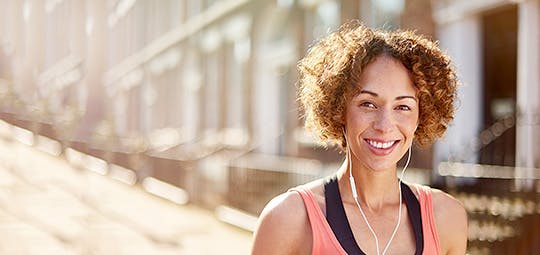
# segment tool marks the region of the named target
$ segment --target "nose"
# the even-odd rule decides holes
[[[386,110],[380,110],[377,114],[375,119],[373,123],[373,127],[374,129],[383,133],[387,133],[391,131],[394,127],[395,126],[395,122],[392,115],[390,111]]]

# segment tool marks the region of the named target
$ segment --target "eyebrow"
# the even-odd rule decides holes
[[[374,97],[378,97],[379,95],[377,93],[367,90],[362,90],[361,89],[360,94],[368,94]],[[406,96],[399,96],[394,99],[399,100],[408,99],[406,98],[412,99],[416,101],[418,101],[416,97],[414,96],[410,96],[404,95]]]

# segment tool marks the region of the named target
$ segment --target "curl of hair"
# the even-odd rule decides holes
[[[321,142],[339,145],[343,151],[345,144],[343,131],[347,101],[360,91],[358,84],[362,70],[378,56],[386,54],[402,62],[409,72],[416,88],[419,101],[419,125],[415,132],[416,143],[421,146],[427,146],[433,143],[436,138],[442,137],[454,115],[454,101],[456,97],[457,79],[454,68],[448,56],[440,50],[437,44],[425,38],[410,31],[382,31],[369,28],[354,20],[343,25],[335,32],[327,36],[310,48],[305,57],[299,61],[298,68],[300,73],[298,97],[301,106],[304,111],[306,128],[317,136]]]

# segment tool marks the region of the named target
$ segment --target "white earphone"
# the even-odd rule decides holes
[[[379,244],[378,238],[375,232],[369,223],[358,201],[358,196],[354,178],[352,172],[352,163],[350,147],[346,134],[344,126],[342,129],[346,145],[346,150],[347,158],[349,162],[349,177],[351,188],[352,195],[360,211],[365,222],[374,238],[376,243],[376,247],[377,255],[384,255],[388,249],[392,241],[396,234],[401,221],[402,201],[402,196],[401,185],[404,173],[410,161],[411,153],[411,149],[409,146],[408,153],[408,157],[405,165],[402,171],[400,176],[398,186],[399,184],[399,203],[398,220],[393,232],[389,240],[382,253],[380,253]]]

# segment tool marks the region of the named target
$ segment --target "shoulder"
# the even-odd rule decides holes
[[[272,199],[265,207],[260,216],[254,235],[254,240],[252,254],[296,254],[303,250],[310,250],[311,246],[311,229],[309,223],[309,219],[302,198],[298,192],[286,192]],[[305,247],[308,243],[310,245]]]
[[[467,242],[467,221],[468,223],[466,210],[461,202],[450,195],[438,189],[431,189],[432,193],[433,209],[434,215],[443,253],[444,254],[465,254]]]
[[[450,227],[449,231],[450,230],[460,226],[454,223],[462,223],[462,227],[466,227],[467,219],[467,214],[465,209],[462,203],[458,200],[452,196],[445,192],[437,189],[431,188],[432,194],[433,208],[436,219],[440,218],[442,223],[447,224],[443,226]]]

